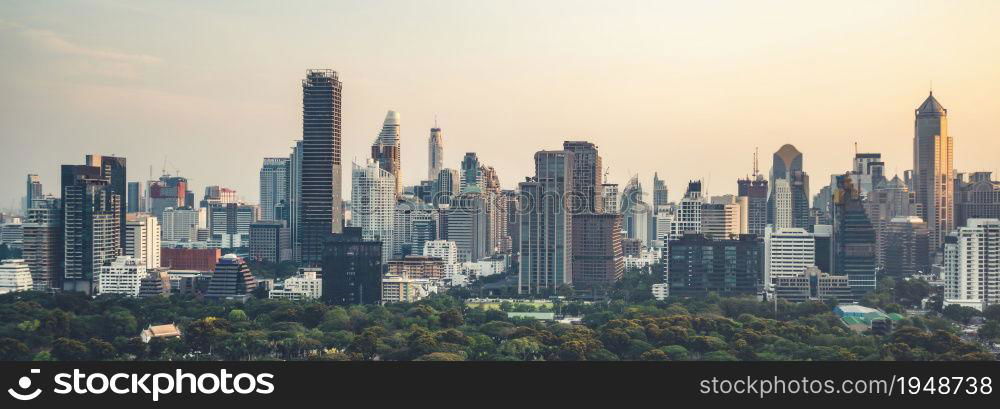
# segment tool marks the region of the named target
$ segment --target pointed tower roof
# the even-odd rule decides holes
[[[933,95],[933,91],[931,91],[929,95],[925,101],[917,108],[916,113],[918,115],[931,115],[938,116],[947,115],[947,111],[936,99]]]
[[[400,125],[400,118],[397,112],[393,110],[389,110],[384,121],[384,125]]]

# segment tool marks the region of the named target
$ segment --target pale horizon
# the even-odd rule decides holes
[[[283,6],[264,2],[170,3],[137,4],[105,0],[56,3],[6,1],[0,21],[0,131],[5,157],[0,184],[0,208],[19,209],[27,173],[39,173],[46,193],[58,195],[60,164],[81,164],[87,153],[126,156],[129,182],[159,177],[162,167],[189,179],[198,201],[209,184],[233,188],[248,202],[258,203],[258,174],[263,158],[286,156],[301,134],[301,80],[310,68],[336,69],[343,83],[343,166],[364,162],[388,109],[400,112],[403,184],[415,185],[427,174],[427,139],[436,118],[443,131],[445,167],[456,168],[465,152],[477,152],[482,163],[495,167],[505,190],[533,174],[533,152],[560,148],[564,140],[587,140],[598,145],[611,182],[623,185],[635,173],[649,193],[655,171],[666,181],[672,202],[680,198],[689,179],[704,179],[709,196],[736,193],[736,179],[751,174],[754,148],[760,148],[760,171],[767,176],[773,152],[788,142],[803,153],[812,194],[850,168],[854,150],[882,153],[888,178],[912,167],[913,110],[925,100],[933,82],[934,95],[947,110],[958,172],[1000,171],[997,113],[1000,109],[1000,2],[871,2],[850,7],[789,2],[631,2],[320,2]],[[345,199],[350,196],[349,171],[341,183]]]

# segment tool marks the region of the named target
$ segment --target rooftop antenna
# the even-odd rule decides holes
[[[438,125],[437,116],[435,113],[434,118],[434,128],[438,128]]]
[[[854,143],[854,152],[857,157],[858,151],[858,143],[856,140]]]

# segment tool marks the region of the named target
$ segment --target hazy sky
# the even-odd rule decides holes
[[[765,174],[773,152],[788,142],[803,152],[814,192],[834,173],[849,169],[855,140],[863,151],[882,152],[889,174],[912,167],[913,110],[925,99],[931,80],[938,100],[949,110],[950,130],[955,139],[955,164],[958,171],[1000,170],[1000,1],[731,1],[368,1],[81,1],[5,0],[0,6],[0,136],[2,140],[0,207],[14,207],[23,195],[25,173],[40,173],[47,193],[57,193],[59,164],[81,163],[86,152],[127,156],[131,181],[159,175],[162,167],[190,178],[199,201],[206,185],[232,186],[248,201],[258,202],[258,171],[264,156],[286,156],[301,133],[301,80],[307,68],[334,68],[344,82],[343,119],[345,175],[353,157],[363,163],[388,108],[401,113],[404,183],[415,184],[427,174],[427,137],[436,115],[444,132],[446,166],[457,168],[464,152],[476,151],[483,162],[496,167],[505,189],[533,173],[532,156],[536,150],[557,148],[569,138],[596,142],[613,181],[623,184],[637,172],[648,191],[654,170],[667,180],[671,201],[680,198],[688,179],[705,178],[709,195],[735,193],[735,179],[750,173],[754,146],[759,146]]]

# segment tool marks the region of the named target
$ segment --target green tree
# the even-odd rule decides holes
[[[26,361],[31,360],[32,355],[28,347],[22,342],[12,338],[3,337],[5,338],[0,338],[0,361]]]
[[[73,339],[65,338],[59,338],[53,342],[51,353],[54,358],[60,361],[82,361],[88,359],[88,351],[85,345],[81,342]]]

